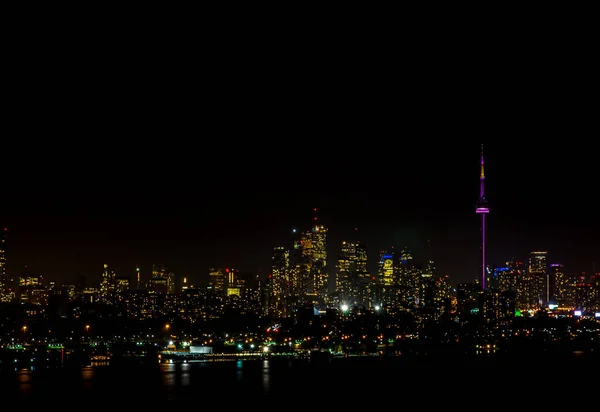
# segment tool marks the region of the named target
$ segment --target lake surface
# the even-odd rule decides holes
[[[358,358],[322,360],[316,361],[283,359],[231,361],[206,361],[183,363],[135,362],[78,367],[15,368],[10,365],[0,365],[0,385],[3,402],[41,402],[67,406],[108,404],[113,406],[124,405],[155,405],[164,401],[182,401],[188,403],[219,405],[227,409],[232,406],[255,406],[274,402],[281,406],[299,407],[317,404],[324,406],[350,406],[367,403],[377,410],[382,399],[393,400],[403,404],[409,400],[419,399],[427,404],[449,405],[466,397],[473,402],[480,396],[507,396],[516,391],[535,393],[536,388],[553,387],[557,384],[564,385],[571,391],[570,382],[577,386],[589,372],[598,370],[599,361],[570,357],[533,359],[459,358],[448,359]]]

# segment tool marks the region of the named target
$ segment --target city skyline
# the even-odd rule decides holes
[[[89,167],[82,170],[92,182],[84,186],[72,184],[62,170],[54,170],[35,181],[22,180],[7,188],[1,207],[0,222],[9,229],[6,265],[14,277],[24,265],[58,282],[74,281],[78,275],[86,275],[89,282],[98,281],[104,262],[115,268],[119,276],[132,276],[138,264],[148,277],[152,263],[166,264],[179,276],[198,282],[206,280],[209,267],[236,267],[244,271],[267,273],[274,246],[292,247],[292,230],[306,230],[311,223],[314,206],[318,208],[320,222],[329,228],[328,259],[330,276],[335,274],[334,268],[343,240],[360,240],[369,250],[369,269],[374,270],[380,249],[409,247],[418,261],[435,260],[439,272],[449,275],[453,284],[477,279],[479,263],[479,223],[474,213],[479,191],[479,143],[444,144],[428,148],[425,144],[414,144],[397,153],[398,162],[384,161],[389,153],[363,152],[364,158],[372,161],[357,171],[335,159],[312,169],[302,168],[300,153],[292,153],[288,165],[275,156],[271,170],[264,170],[265,158],[257,159],[255,167],[232,151],[233,175],[210,174],[212,164],[200,163],[197,172],[190,166],[174,172],[175,161],[164,162],[162,175],[152,168],[142,170],[135,162],[102,174]],[[544,146],[544,151],[533,146],[516,149],[486,143],[486,196],[492,212],[488,220],[488,265],[501,265],[510,258],[523,259],[533,250],[548,250],[550,263],[563,263],[569,272],[592,271],[598,256],[598,218],[583,214],[585,194],[595,188],[595,154],[575,147]],[[47,186],[44,182],[62,179],[64,186]]]

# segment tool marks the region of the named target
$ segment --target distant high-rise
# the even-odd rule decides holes
[[[559,263],[549,264],[548,277],[548,303],[559,305],[564,305],[563,296],[563,292],[566,286],[565,282],[564,265]]]
[[[15,297],[15,286],[13,280],[8,276],[6,268],[6,244],[8,229],[4,228],[0,233],[0,302],[12,302]]]
[[[104,303],[114,304],[116,299],[116,292],[117,288],[116,275],[114,271],[109,268],[107,264],[104,264],[103,269],[102,278],[100,291],[101,299]]]
[[[291,284],[289,276],[290,272],[290,254],[289,250],[282,246],[278,246],[274,248],[272,258],[272,265],[271,282],[272,286],[271,290],[272,294],[272,307],[273,311],[276,316],[285,317],[287,314],[287,307],[288,299],[291,294]]]
[[[392,286],[396,284],[394,269],[394,251],[381,250],[380,253],[380,258],[378,264],[378,271],[377,275],[380,283],[384,286],[388,287]]]
[[[549,295],[550,289],[548,271],[547,251],[531,251],[529,258],[528,277],[530,281],[530,285],[532,298],[532,305],[537,306],[546,306],[549,300]]]
[[[152,273],[150,283],[151,286],[155,292],[171,294],[175,293],[175,277],[174,273],[169,270],[166,265],[158,264],[152,264]]]
[[[480,177],[480,196],[476,205],[476,213],[481,215],[481,243],[480,252],[481,256],[480,260],[481,268],[480,266],[481,274],[480,276],[482,289],[485,290],[487,286],[486,283],[487,274],[486,259],[486,216],[489,212],[488,202],[485,197],[484,184],[485,180],[484,165],[483,144],[481,150]]]
[[[141,275],[139,266],[136,266],[136,289],[139,290],[141,289]]]
[[[337,263],[336,291],[342,304],[368,306],[370,288],[372,281],[367,266],[367,250],[366,246],[357,242],[351,242],[343,241],[341,248],[341,253]]]
[[[317,218],[315,217],[315,224],[308,230],[302,234],[300,242],[301,246],[302,274],[301,274],[304,291],[305,294],[313,297],[322,299],[326,298],[328,291],[327,254],[327,228],[323,225],[316,223]]]
[[[208,288],[216,294],[216,295],[223,296],[225,295],[227,277],[226,279],[225,271],[221,268],[209,268],[209,281]]]

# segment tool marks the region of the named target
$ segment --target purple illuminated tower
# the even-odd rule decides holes
[[[482,289],[485,290],[486,288],[486,230],[485,222],[486,216],[489,212],[488,202],[485,197],[484,190],[485,175],[484,172],[484,165],[483,144],[481,147],[481,160],[480,183],[480,196],[476,206],[476,213],[481,215],[481,234],[482,238],[481,249],[481,279]]]

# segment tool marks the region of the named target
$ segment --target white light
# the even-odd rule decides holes
[[[582,315],[582,311],[575,311],[574,314],[574,316],[579,317],[583,316]]]
[[[347,312],[349,310],[349,306],[347,305],[342,305],[341,309],[342,309],[343,312]]]
[[[381,309],[382,308],[378,305],[376,306],[375,307],[375,311],[380,311]]]
[[[269,348],[268,346],[264,346],[263,348],[263,352],[267,353],[268,351],[269,353]]]

